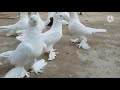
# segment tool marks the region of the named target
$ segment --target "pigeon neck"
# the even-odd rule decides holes
[[[79,19],[77,13],[75,12],[71,12],[70,14],[70,18],[73,19]]]
[[[40,16],[39,14],[39,21],[42,22],[43,22]]]
[[[53,22],[53,26],[52,24],[53,27],[60,26],[61,28],[62,24],[62,20],[54,19]]]
[[[82,26],[80,27],[85,27],[81,22],[79,19],[78,14],[77,16],[77,12],[70,12],[70,20],[68,21],[72,22],[76,22],[80,24]]]
[[[30,35],[28,34],[33,33],[37,31],[37,26],[33,27],[34,26],[29,25],[28,29],[26,30],[26,34]]]
[[[76,12],[70,12],[70,17],[78,18],[78,16]]]

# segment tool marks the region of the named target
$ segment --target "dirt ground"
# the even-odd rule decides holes
[[[70,43],[70,41],[69,40],[73,37],[69,34],[68,30],[68,28],[67,26],[63,26],[63,35],[64,35],[60,41],[53,47],[56,48],[59,53],[54,61],[47,61],[48,56],[46,53],[43,57],[48,63],[43,73],[37,75],[33,73],[31,73],[31,78],[120,78],[120,12],[83,12],[83,16],[79,16],[82,23],[88,27],[103,28],[107,29],[109,31],[106,33],[98,33],[90,36],[88,42],[91,47],[91,49],[87,50],[80,49],[74,44]],[[10,50],[14,50],[16,47],[20,42],[15,39],[15,37],[6,37],[6,31],[4,31],[0,30],[0,53]],[[0,25],[7,25],[15,23],[18,19],[2,19],[3,15],[5,17],[15,17],[19,14],[16,12],[1,12],[0,15]],[[10,65],[6,60],[2,60],[0,61],[4,64],[0,66],[0,77],[3,77],[10,69],[14,67],[15,66]],[[107,16],[110,15],[114,16],[114,20],[112,23],[108,23],[107,20]],[[44,20],[46,20],[47,16],[47,12],[40,12],[41,18]]]

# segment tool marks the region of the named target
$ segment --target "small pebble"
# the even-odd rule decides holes
[[[98,50],[96,48],[93,50]]]
[[[69,54],[68,52],[67,54]]]

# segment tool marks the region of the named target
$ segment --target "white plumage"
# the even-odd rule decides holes
[[[18,66],[14,68],[9,71],[3,78],[24,78],[22,77],[27,76],[29,79],[30,75],[29,76],[30,73],[25,70],[24,67],[18,67]]]
[[[39,22],[38,25],[39,31],[43,32],[43,31],[45,28],[45,22],[43,21],[42,20],[38,12],[31,12],[31,15],[37,15],[39,19],[38,22]]]
[[[43,33],[38,33],[41,34],[41,39],[43,39],[43,40],[47,46],[47,48],[48,49],[44,50],[43,54],[45,52],[49,52],[49,59],[47,60],[51,60],[55,59],[56,54],[57,53],[53,51],[55,51],[53,48],[54,43],[55,44],[61,39],[62,35],[62,21],[65,17],[66,20],[66,17],[61,13],[57,13],[59,14],[54,13],[53,17],[54,21],[52,26],[47,32]],[[26,39],[27,36],[26,34],[26,38],[25,36],[19,36],[18,35],[17,40],[24,41],[22,40]]]
[[[88,36],[93,33],[100,32],[107,32],[107,30],[103,29],[97,29],[84,26],[80,21],[78,17],[77,12],[69,12],[70,16],[69,23],[68,27],[69,25],[69,29],[70,33],[78,37],[79,37],[81,34],[83,39],[79,45],[78,43],[79,48],[82,47],[84,49],[89,49],[90,47],[87,43],[87,36]],[[78,42],[79,39],[74,39],[76,40],[71,39],[72,42]]]
[[[51,60],[55,59],[56,53],[54,51],[53,47],[62,37],[62,22],[63,16],[59,13],[60,14],[56,14],[58,13],[54,14],[53,18],[54,20],[52,27],[50,28],[51,29],[46,32],[42,34],[42,38],[45,43],[46,43],[47,47],[47,49],[43,52],[49,52],[49,59],[47,60]]]
[[[62,20],[62,25],[68,25],[68,21],[69,17],[70,17],[68,12],[58,12],[56,13],[61,13],[64,18],[67,18]],[[47,26],[51,21],[50,20],[51,16],[52,18],[56,12],[48,12],[48,17],[45,23],[45,24],[47,28]],[[66,21],[66,19],[67,19],[67,20]]]
[[[5,76],[6,79],[6,77],[9,78],[15,77],[19,78],[23,78],[26,75],[28,78],[29,76],[27,72],[24,68],[24,66],[32,62],[33,61],[42,54],[44,48],[45,50],[46,46],[46,45],[40,38],[39,30],[37,30],[38,21],[38,17],[36,15],[32,15],[29,21],[29,26],[26,33],[27,36],[24,41],[21,42],[14,51],[10,51],[2,54],[0,54],[1,57],[3,57],[7,55],[9,57],[7,57],[11,64],[15,65],[15,68],[9,71]],[[39,68],[39,70],[45,66],[46,65],[45,61],[44,64],[42,61],[42,67]],[[35,62],[40,64],[39,61],[37,61]]]
[[[0,29],[5,30],[7,30],[9,32],[5,35],[7,36],[16,35],[16,31],[19,30],[23,30],[27,29],[28,25],[29,17],[28,18],[28,13],[26,12],[21,12],[20,15],[20,19],[16,24],[5,26],[0,26]]]
[[[35,72],[36,74],[41,73],[42,73],[44,68],[47,64],[48,63],[44,61],[46,60],[42,59],[38,61],[36,59],[35,62],[32,66],[32,71],[30,72]]]
[[[45,28],[45,22],[43,21],[42,20],[38,12],[31,12],[31,15],[37,15],[38,17],[38,22],[39,22],[37,27],[39,30],[39,32],[43,32],[43,31]],[[25,32],[25,30],[19,30],[15,33],[20,34],[24,34]]]

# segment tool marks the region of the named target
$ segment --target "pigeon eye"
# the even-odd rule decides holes
[[[59,16],[62,17],[62,15]]]

